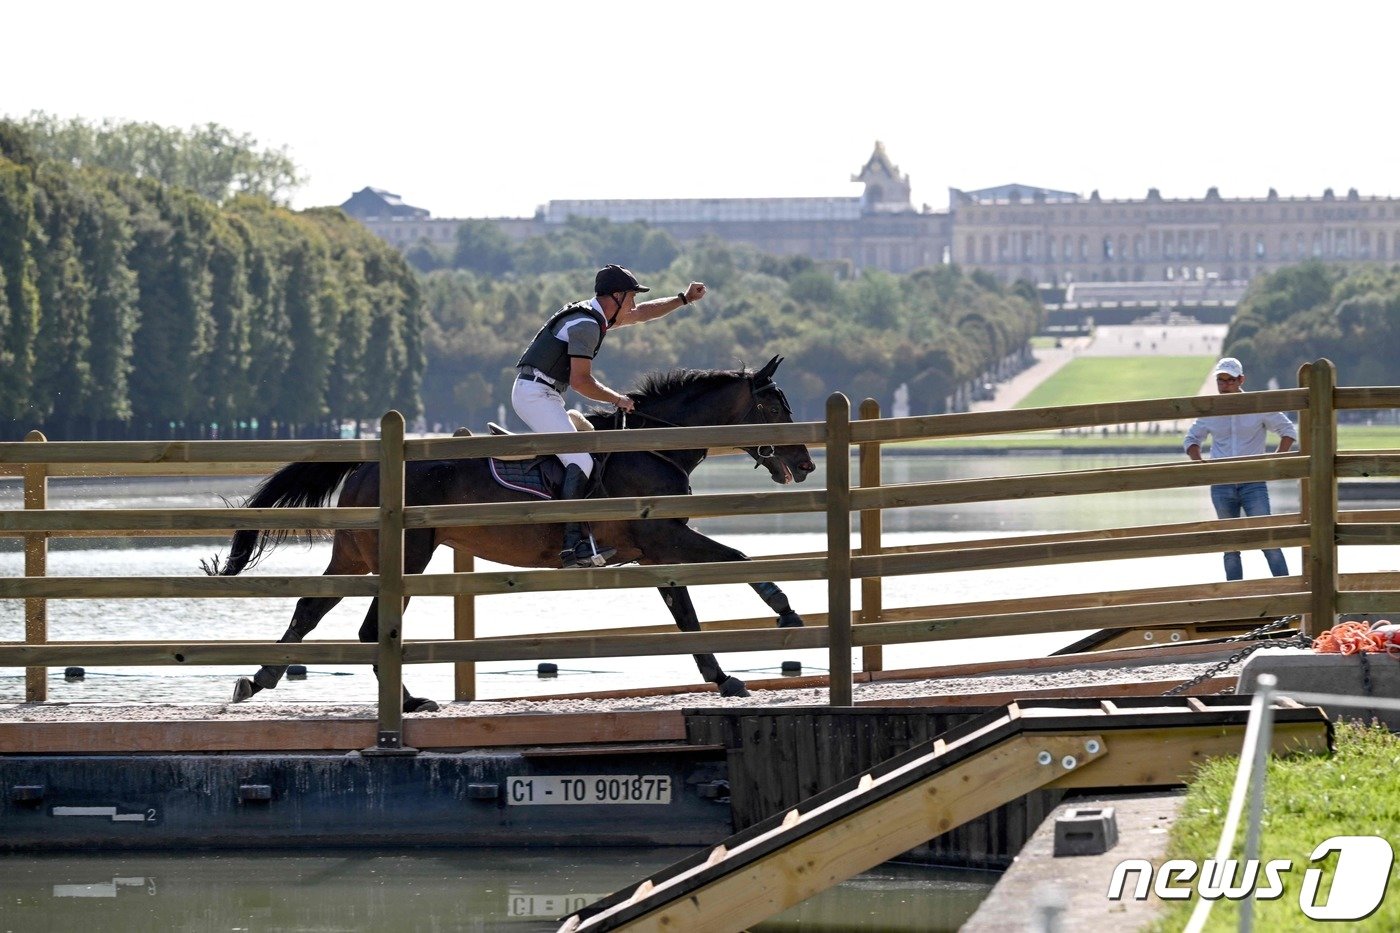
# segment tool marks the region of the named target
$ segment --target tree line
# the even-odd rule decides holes
[[[612,334],[595,367],[607,383],[622,390],[647,371],[681,368],[729,368],[760,365],[776,353],[788,358],[780,379],[798,420],[821,420],[827,395],[840,390],[854,401],[873,396],[888,409],[898,388],[906,387],[912,413],[942,413],[960,386],[993,370],[1000,361],[1021,352],[1039,328],[1043,309],[1031,285],[1004,286],[988,274],[943,265],[902,276],[868,270],[857,275],[800,257],[776,257],[745,247],[710,240],[686,246],[665,267],[648,269],[646,259],[619,241],[646,242],[646,226],[588,221],[554,234],[556,248],[569,239],[610,242],[613,251],[567,271],[494,274],[468,267],[433,271],[423,276],[428,364],[422,389],[428,426],[447,431],[458,425],[473,427],[509,411],[509,391],[520,352],[551,313],[568,302],[591,296],[594,269],[603,259],[629,265],[660,297],[677,293],[694,279],[710,287],[708,297],[657,322]],[[511,260],[540,253],[540,248],[525,241]]]
[[[590,295],[594,270],[608,261],[630,266],[663,296],[699,279],[711,286],[708,298],[657,323],[614,334],[597,367],[605,380],[622,389],[653,369],[754,367],[777,353],[789,358],[782,381],[799,420],[818,420],[832,390],[889,404],[902,386],[915,413],[944,411],[958,389],[1024,349],[1040,325],[1041,305],[1029,284],[1004,286],[989,275],[944,265],[903,276],[768,254],[711,240],[685,246],[646,224],[575,219],[547,235],[512,243],[489,221],[464,222],[451,252],[419,244],[402,256],[334,207],[294,212],[273,201],[295,186],[299,174],[283,153],[257,153],[254,141],[211,125],[180,132],[141,124],[90,124],[40,116],[0,123],[0,434],[11,440],[36,427],[55,438],[334,436],[345,422],[375,421],[390,407],[430,428],[478,427],[507,409],[515,363],[528,340],[558,306]]]
[[[1400,265],[1341,266],[1312,261],[1278,270],[1254,281],[1241,302],[1225,339],[1225,352],[1242,360],[1252,388],[1263,388],[1273,379],[1282,387],[1296,386],[1299,366],[1323,356],[1337,364],[1339,380],[1348,385],[1400,385]]]
[[[0,436],[12,440],[37,427],[56,439],[334,436],[344,420],[376,419],[390,407],[413,417],[421,411],[420,387],[425,357],[419,280],[400,255],[334,207],[293,212],[274,203],[230,160],[205,180],[224,195],[221,204],[174,180],[45,155],[41,132],[13,121],[0,121]],[[237,137],[223,137],[231,149],[247,145]],[[209,142],[186,141],[192,152]]]

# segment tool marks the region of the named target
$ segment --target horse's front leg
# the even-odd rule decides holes
[[[701,631],[701,626],[686,586],[670,586],[658,588],[679,629],[691,632]],[[743,682],[737,678],[724,673],[713,654],[694,654],[694,659],[703,679],[717,685],[722,696],[749,696],[748,692]]]
[[[656,526],[645,530],[642,547],[647,563],[667,563],[745,561],[750,560],[744,553],[714,540],[679,522],[647,523]],[[758,582],[749,584],[771,609],[778,614],[777,627],[804,627],[804,621],[791,607],[786,594],[773,582]]]
[[[772,610],[778,613],[777,627],[803,627],[805,623],[801,617],[790,606],[788,599],[783,591],[775,584],[771,582],[757,582],[749,584]]]

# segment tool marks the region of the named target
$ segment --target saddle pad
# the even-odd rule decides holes
[[[522,493],[544,499],[556,498],[561,487],[564,471],[561,461],[553,455],[545,455],[526,460],[502,460],[489,458],[491,476],[501,486]]]

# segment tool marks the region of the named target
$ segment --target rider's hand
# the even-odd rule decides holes
[[[687,304],[697,301],[704,297],[707,291],[707,287],[702,282],[691,282],[685,293]]]
[[[635,405],[633,399],[626,395],[619,395],[615,404],[618,409],[624,412],[633,412]]]

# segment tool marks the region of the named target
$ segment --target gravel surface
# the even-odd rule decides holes
[[[108,721],[326,719],[372,719],[377,715],[374,705],[362,703],[287,703],[265,698],[266,693],[244,703],[212,705],[48,703],[0,703],[0,722]],[[1005,674],[933,680],[887,681],[852,685],[856,704],[906,700],[919,697],[982,695],[1148,681],[1173,681],[1196,677],[1213,667],[1212,661],[1088,670],[1064,670],[1018,675]],[[825,705],[829,696],[823,687],[780,690],[755,690],[747,698],[726,698],[710,692],[600,699],[549,699],[445,703],[438,713],[408,714],[414,717],[464,717],[556,713],[598,713],[670,710],[707,707],[761,707]],[[1238,665],[1225,671],[1221,676],[1237,676]]]

